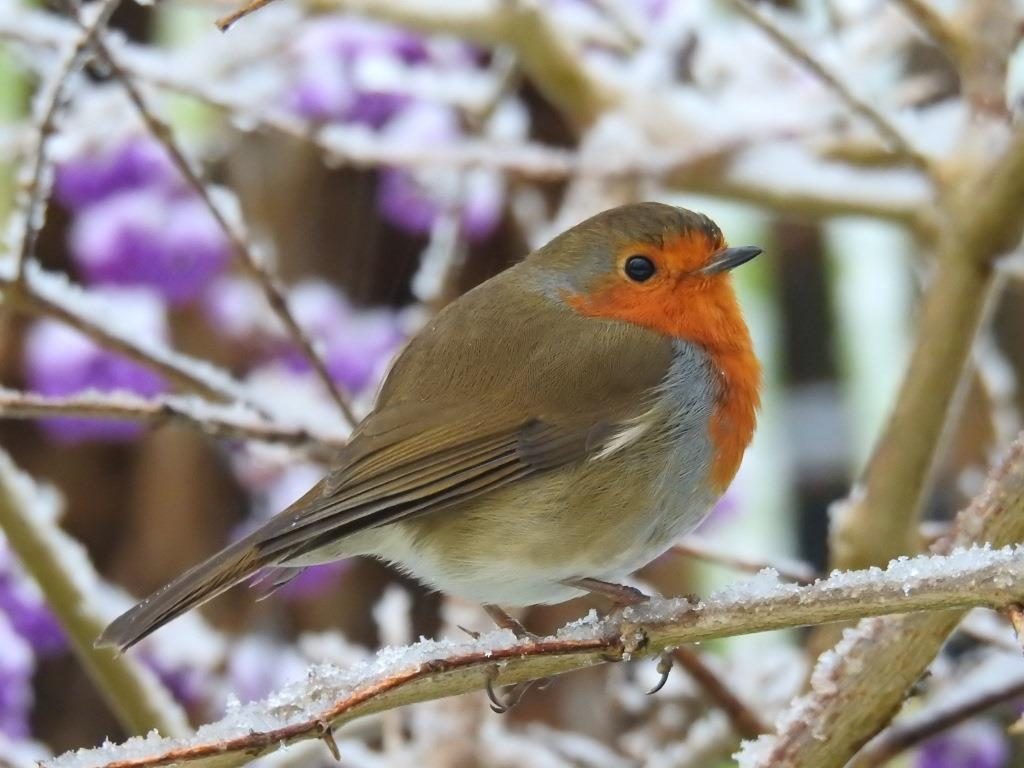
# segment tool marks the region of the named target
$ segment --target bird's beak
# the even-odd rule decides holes
[[[731,270],[751,260],[762,252],[761,248],[756,246],[727,247],[714,254],[710,262],[696,273],[700,275],[707,276],[714,275]]]

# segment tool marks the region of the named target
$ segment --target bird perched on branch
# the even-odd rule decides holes
[[[362,421],[330,473],[295,503],[250,534],[175,579],[111,623],[96,642],[125,649],[178,616],[266,568],[294,569],[356,555],[374,555],[399,566],[436,589],[482,603],[501,626],[515,626],[499,607],[560,602],[587,592],[599,592],[623,604],[644,596],[615,582],[655,558],[700,522],[731,481],[754,432],[760,380],[759,365],[728,273],[761,252],[757,247],[728,247],[719,228],[707,216],[664,204],[644,203],[613,208],[578,224],[515,265],[451,303],[409,342],[386,378],[374,410]]]

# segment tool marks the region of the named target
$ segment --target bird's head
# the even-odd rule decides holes
[[[762,250],[754,246],[728,247],[719,227],[705,215],[669,205],[648,202],[623,206],[600,213],[557,237],[530,257],[542,275],[546,275],[549,288],[574,311],[589,316],[632,323],[663,334],[723,350],[737,342],[750,343],[729,276],[731,270],[757,256]]]

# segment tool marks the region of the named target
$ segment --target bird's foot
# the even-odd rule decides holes
[[[550,678],[539,681],[526,681],[509,686],[508,690],[504,696],[500,696],[493,686],[498,673],[497,666],[488,667],[485,690],[492,711],[498,714],[505,714],[518,705],[529,689],[539,682],[539,689],[544,689],[550,682]]]
[[[654,687],[647,692],[647,695],[653,695],[659,692],[667,682],[669,678],[674,665],[674,654],[672,649],[666,649],[659,657],[656,669],[660,675],[660,679]]]

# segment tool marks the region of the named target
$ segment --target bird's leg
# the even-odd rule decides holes
[[[593,578],[582,578],[563,581],[563,584],[605,597],[612,601],[617,607],[622,608],[643,603],[650,600],[650,596],[633,587],[604,581]]]
[[[518,639],[527,639],[537,642],[540,637],[526,629],[521,622],[520,622],[500,607],[494,604],[483,604],[483,609],[499,629],[506,629],[512,631]]]

